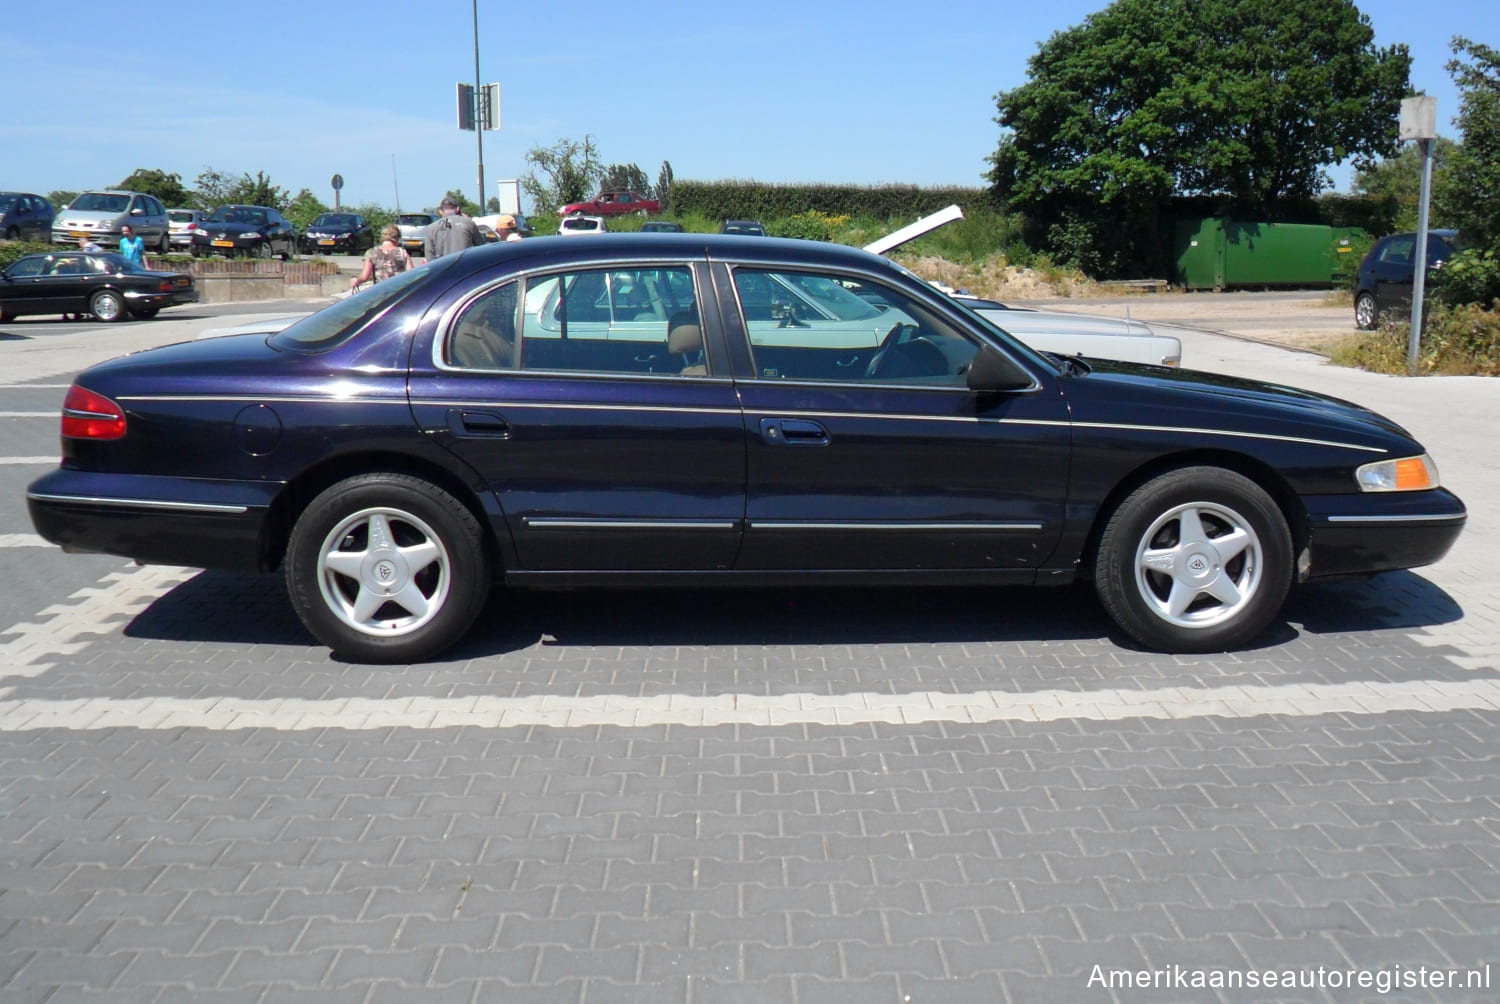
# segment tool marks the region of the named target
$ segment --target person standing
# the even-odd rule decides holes
[[[144,240],[134,233],[132,226],[126,224],[121,228],[122,236],[119,243],[119,253],[135,265],[144,266]]]
[[[79,239],[79,246],[81,251],[88,252],[98,252],[104,250],[94,239],[91,235],[85,235]]]
[[[428,262],[447,254],[455,253],[483,243],[483,237],[474,221],[463,214],[453,198],[445,196],[439,204],[440,219],[429,226],[424,236],[424,254]]]
[[[400,230],[395,224],[388,224],[381,230],[382,242],[367,252],[361,273],[350,280],[352,288],[357,289],[362,283],[372,280],[377,283],[388,279],[413,267],[409,254],[400,244]]]
[[[497,217],[495,228],[501,242],[519,241],[523,239],[518,231],[517,221],[513,215],[504,214]]]

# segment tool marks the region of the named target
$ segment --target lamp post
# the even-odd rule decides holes
[[[1436,98],[1429,95],[1404,99],[1401,104],[1399,126],[1399,139],[1403,141],[1412,140],[1419,143],[1422,156],[1422,169],[1419,198],[1410,325],[1407,359],[1407,375],[1415,375],[1418,366],[1423,304],[1425,290],[1428,214],[1432,169],[1432,143],[1436,136]]]
[[[485,192],[482,137],[485,126],[481,120],[483,118],[476,113],[477,174],[479,214],[483,215],[485,211]],[[477,99],[481,93],[477,5],[477,0],[472,0],[474,45],[474,93]]]

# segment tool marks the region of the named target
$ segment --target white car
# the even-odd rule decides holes
[[[395,221],[400,234],[400,244],[411,254],[420,256],[424,254],[424,239],[428,227],[439,219],[438,214],[423,212],[400,213]]]
[[[574,236],[607,232],[608,228],[603,217],[595,216],[576,215],[560,218],[558,232],[558,236]]]
[[[1180,366],[1182,353],[1181,341],[1173,336],[1157,334],[1147,323],[1129,318],[1119,318],[1011,307],[996,301],[958,296],[959,300],[995,325],[1038,351],[1175,367]]]

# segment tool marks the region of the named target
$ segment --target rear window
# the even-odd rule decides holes
[[[440,259],[419,268],[413,268],[390,279],[373,285],[356,294],[310,315],[271,336],[268,341],[275,348],[303,352],[324,350],[338,345],[393,306],[412,290],[446,270],[460,256],[452,255],[446,263]]]
[[[192,222],[195,217],[193,211],[179,211],[170,211],[168,215],[170,220],[174,222]]]

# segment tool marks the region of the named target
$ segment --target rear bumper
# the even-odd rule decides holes
[[[199,294],[195,287],[164,292],[149,292],[127,291],[125,294],[127,302],[131,309],[159,309],[175,305],[198,302]]]
[[[1466,524],[1467,510],[1459,498],[1444,488],[1426,492],[1388,493],[1307,497],[1310,537],[1310,563],[1302,577],[1310,579],[1364,575],[1390,570],[1414,568],[1438,562],[1450,549]]]
[[[68,551],[113,554],[146,563],[258,571],[275,564],[275,557],[267,554],[269,515],[280,483],[217,481],[149,476],[87,473],[60,469],[39,478],[27,491],[28,512],[38,535]]]

